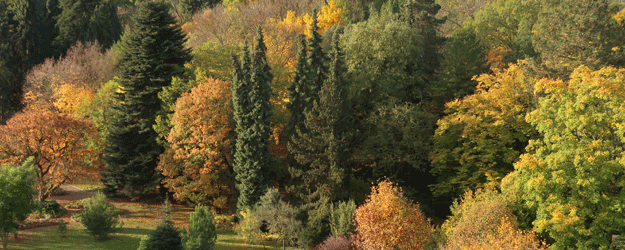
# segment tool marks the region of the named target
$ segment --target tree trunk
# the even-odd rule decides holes
[[[8,232],[2,232],[2,241],[3,249],[6,250],[8,246]]]

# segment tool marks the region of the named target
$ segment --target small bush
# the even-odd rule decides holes
[[[67,235],[67,223],[63,220],[61,220],[58,225],[57,228],[58,231],[61,238],[65,238]]]
[[[214,249],[217,237],[215,221],[212,213],[205,206],[196,206],[194,211],[189,218],[189,226],[188,230],[183,229],[182,236],[182,243],[185,250],[207,250]]]
[[[107,238],[109,234],[116,232],[118,229],[119,222],[116,210],[111,204],[107,203],[107,198],[101,193],[99,193],[91,198],[84,200],[85,209],[78,215],[78,219],[91,235],[97,239],[102,240]]]
[[[34,201],[34,206],[33,215],[37,216],[41,216],[41,215],[49,217],[55,217],[63,215],[67,213],[67,210],[63,208],[54,200],[51,200],[47,201]]]

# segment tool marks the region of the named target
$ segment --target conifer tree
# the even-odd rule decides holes
[[[345,71],[344,57],[339,45],[339,39],[334,39],[328,76],[323,85],[319,94],[319,101],[315,101],[311,109],[305,112],[305,128],[308,133],[303,133],[301,129],[297,129],[297,133],[289,147],[297,162],[304,166],[300,169],[292,169],[293,178],[301,178],[301,183],[298,189],[305,203],[317,202],[326,194],[333,201],[347,198],[347,190],[351,156],[349,152],[349,130],[351,122],[347,100],[346,81],[343,76]]]
[[[122,28],[120,21],[117,15],[117,9],[109,3],[101,0],[59,0],[59,5],[62,10],[60,14],[56,17],[56,27],[59,33],[55,39],[54,43],[57,48],[59,53],[63,53],[77,41],[85,42],[97,40],[105,50],[114,44],[121,36]]]
[[[234,58],[234,68],[232,92],[236,138],[234,160],[234,170],[236,174],[237,187],[240,193],[237,203],[237,208],[242,211],[252,208],[266,191],[272,159],[268,149],[270,132],[270,118],[272,114],[271,107],[269,100],[271,93],[270,84],[273,78],[266,56],[266,49],[261,27],[258,27],[252,59],[246,45],[244,45],[242,62],[239,66],[238,60]]]
[[[190,59],[190,51],[184,47],[185,37],[175,20],[169,13],[168,6],[161,2],[148,2],[141,5],[139,13],[134,17],[135,27],[126,37],[125,48],[120,63],[120,89],[115,96],[116,101],[112,108],[113,115],[105,150],[106,170],[101,176],[108,192],[113,193],[120,190],[127,192],[131,195],[153,191],[163,178],[155,170],[159,156],[163,150],[156,142],[157,134],[153,129],[156,113],[162,105],[157,95],[162,88],[171,85],[172,77],[183,73],[183,64]]]
[[[290,85],[287,90],[289,101],[286,105],[290,112],[290,118],[285,133],[287,138],[290,140],[291,135],[295,134],[295,130],[298,126],[303,129],[304,115],[304,110],[306,106],[305,94],[307,90],[308,73],[309,69],[307,62],[307,44],[304,36],[302,33],[298,38],[298,44],[299,44],[297,56],[297,62],[293,78]]]
[[[326,63],[327,63],[327,58],[322,49],[322,37],[318,31],[317,10],[313,10],[311,27],[310,32],[310,37],[308,43],[310,50],[308,54],[307,61],[308,72],[306,72],[308,79],[306,92],[304,92],[306,104],[305,110],[306,109],[310,110],[314,102],[319,100],[319,92],[326,78],[328,70]]]

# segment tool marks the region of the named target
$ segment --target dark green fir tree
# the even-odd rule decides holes
[[[266,58],[266,49],[261,28],[258,27],[253,56],[251,58],[246,44],[243,48],[243,58],[241,64],[234,58],[234,69],[232,90],[235,128],[236,135],[234,161],[234,168],[239,196],[236,207],[241,211],[252,208],[266,191],[270,177],[272,158],[268,150],[270,133],[270,118],[272,114],[271,106],[269,101],[271,94],[270,82],[274,79]]]
[[[308,80],[306,90],[304,93],[306,104],[306,109],[312,108],[313,103],[319,100],[319,92],[327,76],[328,69],[326,64],[328,60],[322,48],[322,37],[318,31],[317,10],[313,10],[311,27],[310,32],[310,37],[308,44],[310,48],[307,59],[308,68],[307,75]]]
[[[163,88],[170,85],[173,77],[179,75],[184,71],[183,64],[191,59],[190,51],[184,47],[185,37],[175,20],[169,13],[168,5],[162,2],[147,2],[140,5],[139,13],[134,17],[135,26],[126,37],[124,41],[125,47],[120,63],[120,89],[115,96],[116,101],[112,108],[114,114],[106,141],[105,156],[106,168],[102,175],[102,180],[106,187],[106,191],[110,193],[121,191],[132,196],[143,193],[154,191],[161,181],[162,177],[155,169],[159,155],[163,152],[163,148],[156,142],[157,134],[153,129],[157,112],[161,107],[161,102],[157,95]]]
[[[331,61],[328,74],[319,94],[319,100],[314,102],[312,108],[305,112],[305,134],[301,129],[297,129],[297,133],[293,138],[293,142],[289,144],[289,149],[299,164],[303,167],[299,169],[291,169],[292,178],[300,179],[298,192],[305,203],[313,203],[318,201],[324,196],[329,197],[331,201],[345,200],[348,196],[351,156],[349,150],[351,119],[346,87],[347,83],[344,77],[345,70],[344,56],[339,46],[339,39],[335,39],[331,53]]]

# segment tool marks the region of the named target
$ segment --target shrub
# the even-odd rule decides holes
[[[58,225],[57,228],[58,231],[61,238],[65,238],[67,235],[67,223],[63,220],[61,220]]]
[[[181,235],[179,230],[175,226],[171,219],[170,214],[172,210],[171,206],[168,199],[163,207],[163,211],[164,215],[162,220],[155,230],[150,234],[148,238],[144,238],[140,243],[138,250],[183,250],[182,243]]]
[[[33,212],[33,214],[38,215],[42,215],[47,216],[54,217],[66,214],[67,210],[63,208],[54,200],[51,200],[47,201],[34,201],[34,204],[35,208]]]
[[[336,206],[332,206],[332,211],[330,219],[330,227],[332,234],[335,238],[338,237],[344,237],[349,235],[354,232],[355,227],[353,223],[353,217],[356,207],[355,203],[352,199],[347,202],[339,202]]]
[[[426,244],[430,241],[431,233],[431,229],[429,223],[419,208],[419,204],[414,204],[404,196],[402,190],[387,180],[379,182],[378,186],[372,188],[372,193],[364,204],[357,208],[353,218],[356,225],[356,234],[355,245],[360,249],[425,249]]]
[[[215,221],[212,213],[205,206],[196,206],[194,211],[189,218],[189,225],[188,230],[182,229],[182,244],[185,250],[205,250],[214,249],[217,237]]]
[[[114,206],[108,203],[106,197],[101,193],[97,193],[94,197],[84,200],[85,209],[78,215],[78,219],[87,230],[89,234],[99,240],[107,239],[108,235],[117,231],[119,223],[118,216]]]

